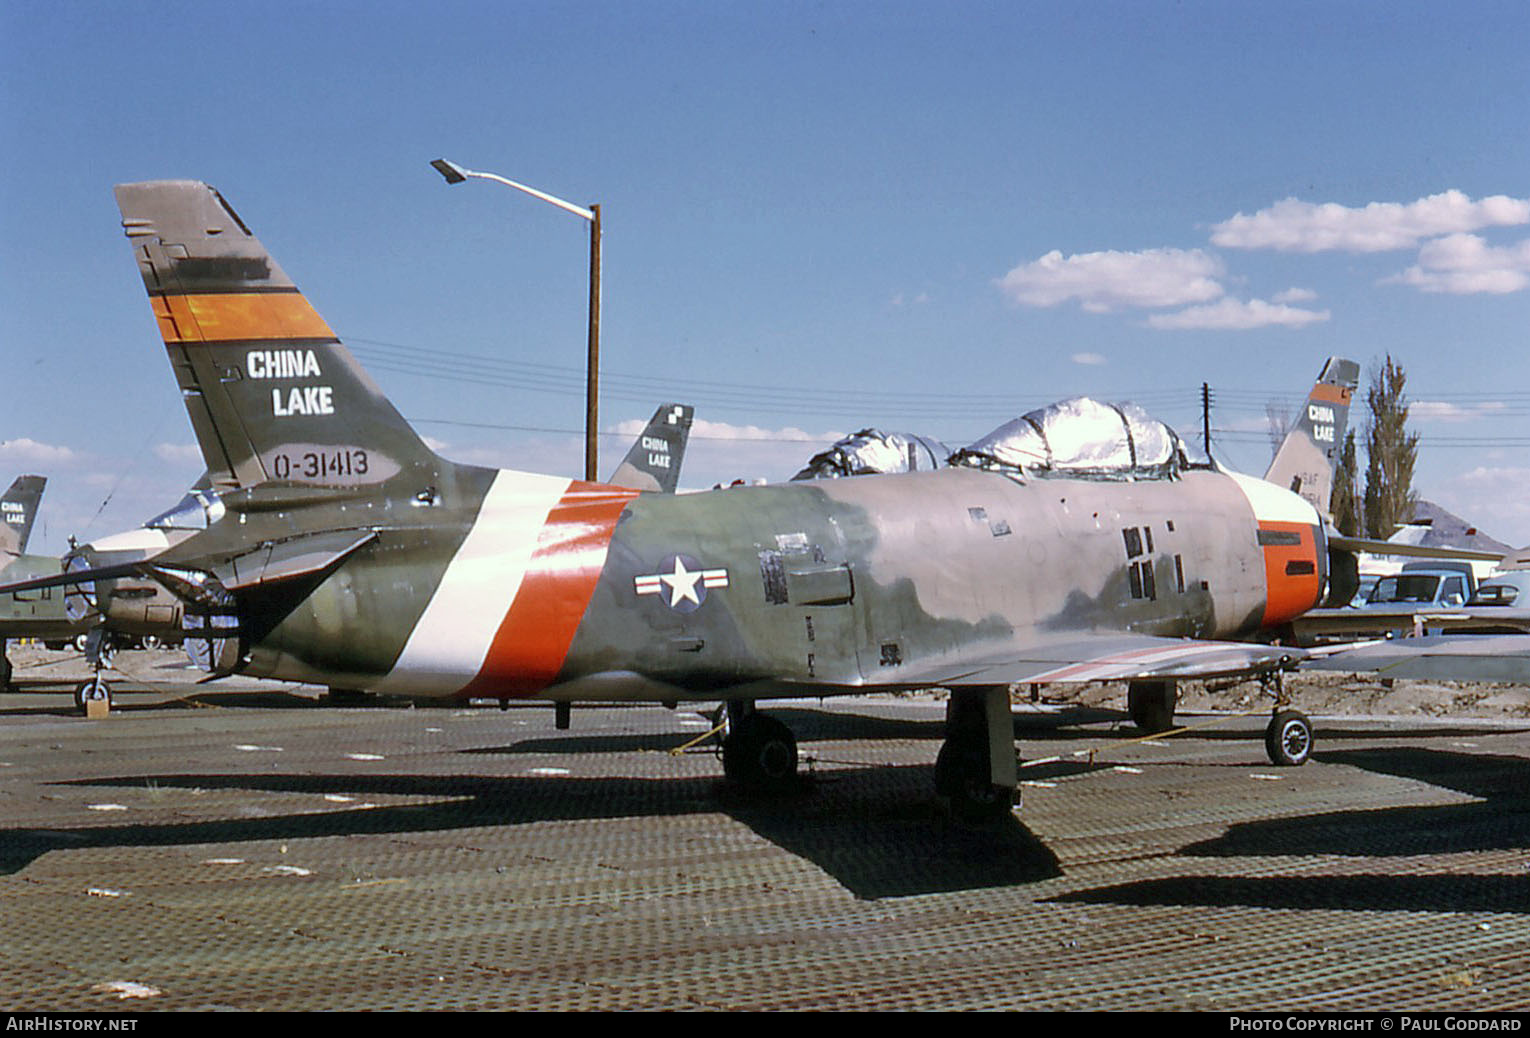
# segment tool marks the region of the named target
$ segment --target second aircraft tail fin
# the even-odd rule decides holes
[[[1304,405],[1301,415],[1280,446],[1264,478],[1268,482],[1287,488],[1307,500],[1324,516],[1328,515],[1335,471],[1343,445],[1352,398],[1359,380],[1359,365],[1354,361],[1332,356],[1325,364]]]
[[[0,500],[0,552],[17,555],[25,552],[46,483],[46,477],[35,475],[24,475],[16,478]]]
[[[608,482],[614,485],[650,492],[674,493],[677,488],[683,459],[693,418],[694,408],[689,405],[671,404],[660,405]]]

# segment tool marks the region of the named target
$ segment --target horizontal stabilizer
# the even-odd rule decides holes
[[[1504,558],[1504,554],[1477,550],[1407,544],[1388,541],[1333,535],[1327,538],[1328,547],[1342,551],[1361,552],[1378,555],[1404,556],[1447,560],[1498,561]]]
[[[254,552],[232,559],[233,577],[223,582],[231,590],[242,590],[261,585],[318,574],[330,570],[356,551],[378,539],[375,531],[338,530],[266,545]]]

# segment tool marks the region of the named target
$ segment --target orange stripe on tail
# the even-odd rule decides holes
[[[302,295],[295,292],[159,295],[151,299],[164,341],[168,343],[251,341],[293,339],[335,339],[335,334]]]

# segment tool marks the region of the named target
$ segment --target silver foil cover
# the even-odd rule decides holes
[[[1078,396],[1040,408],[1006,424],[954,454],[950,463],[1033,474],[1095,475],[1104,478],[1168,478],[1188,462],[1180,441],[1174,431],[1133,403],[1112,404]]]
[[[944,466],[951,450],[937,440],[908,433],[885,433],[878,429],[868,428],[842,438],[829,448],[813,457],[806,466],[792,478],[797,480],[933,470]]]

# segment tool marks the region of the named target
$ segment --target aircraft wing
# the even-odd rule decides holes
[[[1389,678],[1530,683],[1530,635],[1434,635],[1362,644],[1306,661],[1302,668],[1352,673],[1372,673]]]
[[[916,679],[932,685],[977,686],[1016,683],[1077,683],[1112,680],[1205,678],[1244,674],[1290,666],[1307,655],[1302,650],[1277,645],[1170,638],[1140,635],[1102,634],[1070,637],[1014,649],[976,664],[956,662],[931,668],[930,680]],[[904,681],[911,675],[903,674],[897,680]]]
[[[1096,634],[1072,634],[1052,640],[998,650],[975,657],[952,656],[911,666],[889,666],[853,685],[815,684],[827,694],[883,689],[911,689],[929,687],[966,688],[1006,685],[1016,683],[1083,683],[1099,681],[1188,679],[1246,675],[1288,668],[1309,657],[1307,652],[1287,646],[1104,633]],[[794,683],[800,691],[812,682]]]

